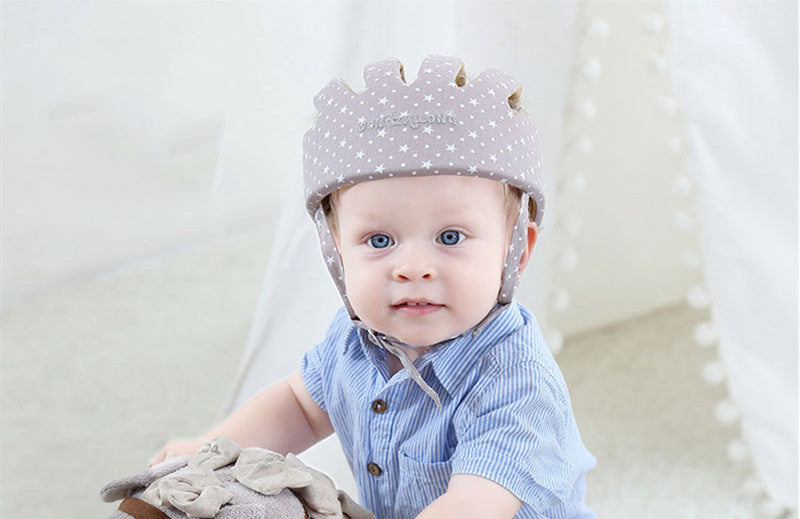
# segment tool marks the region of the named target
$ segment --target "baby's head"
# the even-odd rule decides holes
[[[367,91],[357,94],[340,81],[331,82],[314,100],[319,112],[315,125],[304,140],[307,207],[318,226],[325,259],[352,318],[361,320],[371,329],[396,338],[411,346],[428,346],[459,335],[477,325],[498,304],[510,303],[519,273],[527,264],[544,208],[538,136],[532,122],[519,108],[519,87],[515,80],[496,70],[487,70],[470,83],[457,59],[430,55],[423,63],[417,80],[408,86],[398,60],[388,60],[366,67]]]

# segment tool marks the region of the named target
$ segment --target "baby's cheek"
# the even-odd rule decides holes
[[[462,280],[460,284],[462,291],[466,292],[465,296],[474,299],[497,298],[496,297],[501,284],[502,273],[502,269],[496,265],[492,264],[485,264],[471,269],[460,276]],[[463,280],[468,280],[468,282],[463,282]]]
[[[373,280],[357,271],[353,271],[349,277],[345,275],[345,285],[348,298],[356,311],[360,313],[367,312],[377,304],[379,299],[379,291]]]
[[[493,283],[497,282],[499,284],[502,274],[506,257],[505,250],[501,251],[503,252],[494,251],[490,254],[486,254],[481,264],[477,269],[481,272],[481,276],[486,283]]]

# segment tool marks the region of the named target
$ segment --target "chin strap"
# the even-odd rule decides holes
[[[413,347],[405,344],[397,338],[378,332],[374,330],[357,318],[353,318],[352,321],[357,327],[366,332],[370,340],[377,346],[396,356],[408,373],[410,377],[434,402],[438,409],[442,409],[440,397],[425,381],[404,350],[398,346]],[[437,343],[431,347],[439,346],[445,343],[469,333],[474,338],[492,319],[506,308],[509,303],[501,304],[497,303],[493,308],[481,321],[469,330],[461,334]]]
[[[378,346],[386,350],[397,357],[410,376],[415,382],[434,402],[438,409],[441,409],[441,402],[437,393],[426,383],[417,369],[404,351],[393,342],[403,344],[399,340],[382,334],[371,329],[358,320],[358,326],[366,331],[371,341]]]

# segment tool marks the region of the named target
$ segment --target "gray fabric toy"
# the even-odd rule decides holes
[[[222,437],[205,444],[197,455],[174,458],[132,476],[111,481],[101,489],[101,498],[107,502],[123,499],[118,509],[110,514],[109,519],[184,519],[189,518],[246,519],[266,518],[285,519],[374,519],[374,515],[354,502],[346,493],[337,490],[331,480],[322,473],[308,467],[292,454],[285,457],[269,450],[257,448],[242,449],[235,443]]]

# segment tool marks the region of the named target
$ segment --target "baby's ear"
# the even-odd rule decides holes
[[[527,267],[534,246],[538,237],[538,228],[535,222],[528,222],[526,246],[520,258],[518,273],[521,274]]]

